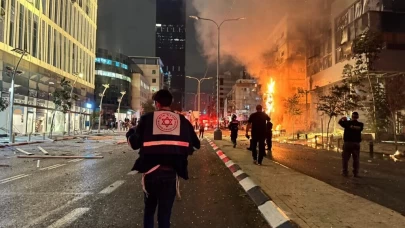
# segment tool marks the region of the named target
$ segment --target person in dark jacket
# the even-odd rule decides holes
[[[180,197],[178,186],[179,186],[178,177],[188,180],[187,159],[188,155],[192,155],[194,151],[200,148],[200,142],[190,122],[182,115],[173,112],[169,109],[173,99],[171,93],[167,90],[159,90],[153,97],[157,111],[151,112],[144,115],[140,118],[137,127],[128,131],[127,135],[128,144],[135,150],[139,150],[139,157],[136,161],[132,170],[135,170],[142,174],[142,185],[144,193],[144,228],[153,228],[154,224],[154,215],[157,207],[158,209],[158,220],[159,228],[166,228],[170,227],[170,220],[172,208],[176,194]]]
[[[239,122],[236,115],[232,115],[232,119],[228,126],[228,127],[231,132],[231,140],[233,144],[234,149],[235,148],[237,143],[236,142],[238,134]]]
[[[199,126],[199,138],[203,139],[204,135],[205,128],[203,123],[201,122]]]
[[[360,160],[359,162],[360,151],[361,133],[363,129],[364,125],[363,123],[358,121],[360,115],[356,112],[352,112],[352,119],[350,120],[346,117],[341,118],[338,123],[344,128],[344,134],[343,138],[344,140],[342,156],[342,175],[346,177],[348,176],[348,163],[352,155],[353,158],[353,171],[354,177],[359,177],[359,170]]]
[[[246,136],[249,140],[250,139],[249,132],[251,130],[252,139],[250,147],[252,151],[252,155],[254,164],[261,165],[262,165],[263,158],[265,154],[266,125],[269,120],[270,122],[270,117],[265,113],[263,112],[263,108],[261,105],[257,105],[256,108],[257,112],[251,114],[248,120],[248,124],[246,130]],[[259,146],[259,154],[257,154],[257,143]]]
[[[272,129],[273,125],[271,121],[268,121],[266,125],[266,139],[267,149],[270,153],[272,149]]]

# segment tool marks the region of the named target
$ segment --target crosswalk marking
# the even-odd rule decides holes
[[[85,159],[74,159],[67,162],[69,163],[73,163],[78,162],[83,160]]]

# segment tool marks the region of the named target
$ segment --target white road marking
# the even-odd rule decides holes
[[[37,168],[41,167],[40,166],[40,160],[38,160],[37,163]]]
[[[58,228],[66,226],[70,224],[76,220],[88,211],[91,209],[89,208],[77,208],[62,218],[58,220],[54,223],[51,225],[47,227],[49,228]]]
[[[228,168],[235,164],[232,160],[229,160],[229,161],[224,164],[228,167]]]
[[[234,177],[236,177],[244,173],[242,170],[237,170],[237,171],[233,173]]]
[[[17,148],[15,149],[25,154],[29,155],[33,155],[33,154],[23,150],[19,148]]]
[[[139,172],[135,170],[130,172],[126,175],[135,175]]]
[[[112,184],[106,188],[102,190],[99,194],[109,194],[111,193],[123,184],[126,182],[122,180],[118,180],[120,181],[117,181]]]
[[[67,162],[69,163],[73,163],[78,162],[83,160],[85,159],[74,159]]]
[[[274,161],[273,162],[285,168],[290,169],[290,168],[278,162]]]
[[[267,201],[267,202],[262,205],[261,205],[258,207],[261,212],[265,218],[271,226],[272,227],[277,227],[282,224],[289,221],[288,217],[271,201]]]
[[[49,154],[46,150],[39,146],[38,145],[38,149],[42,151],[45,155],[48,155]]]
[[[256,186],[258,186],[248,177],[245,178],[238,183],[243,187],[246,192]]]
[[[49,170],[64,166],[67,164],[57,164],[55,165],[54,165],[42,168],[39,170]]]
[[[27,174],[21,174],[16,176],[15,176],[1,180],[0,179],[0,184],[6,183],[12,181],[23,178],[31,175]]]
[[[29,222],[30,223],[22,228],[28,228],[35,227],[38,225],[42,224],[45,219],[51,215],[54,214],[58,213],[66,208],[71,204],[83,198],[88,194],[84,195],[81,195],[67,202],[60,207],[55,209],[54,210],[43,213],[42,216],[39,217]]]

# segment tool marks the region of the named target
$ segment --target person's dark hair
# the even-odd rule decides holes
[[[157,102],[162,106],[164,107],[168,107],[171,106],[173,99],[173,97],[169,90],[161,89],[163,90],[160,90],[153,95],[153,100]]]
[[[237,117],[234,113],[232,116],[232,120],[235,120]]]
[[[353,112],[352,115],[355,116],[359,116],[358,112]]]
[[[256,108],[257,111],[262,111],[263,107],[261,105],[257,105]]]

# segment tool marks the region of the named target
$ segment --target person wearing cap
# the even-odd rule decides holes
[[[360,158],[359,160],[360,153],[361,133],[364,127],[363,123],[358,121],[360,115],[356,112],[353,112],[351,120],[346,117],[342,117],[339,121],[339,125],[343,127],[344,131],[343,140],[344,140],[342,156],[342,175],[348,178],[348,163],[351,157],[353,157],[353,173],[354,177],[359,177],[359,172]]]
[[[248,124],[246,130],[246,136],[248,139],[250,138],[249,133],[250,129],[252,138],[251,145],[250,147],[252,151],[252,155],[254,164],[261,165],[262,165],[263,158],[265,155],[265,146],[267,122],[270,122],[270,118],[267,114],[263,112],[263,109],[261,105],[257,105],[256,108],[256,112],[250,115],[248,120]],[[259,146],[259,155],[257,152],[257,143]]]
[[[139,157],[136,161],[132,170],[135,170],[142,174],[142,185],[144,193],[144,228],[154,228],[154,219],[156,208],[158,208],[157,217],[159,228],[166,228],[170,227],[170,220],[172,208],[176,194],[180,197],[179,184],[179,177],[188,180],[187,157],[200,147],[200,142],[190,122],[182,115],[172,112],[170,108],[173,98],[172,94],[167,90],[159,90],[153,97],[155,107],[156,111],[145,114],[139,120],[137,127],[130,129],[126,135],[128,143],[132,149],[139,150]]]
[[[239,120],[238,122],[237,117],[234,113],[232,116],[232,119],[228,126],[228,127],[231,132],[231,140],[233,144],[234,149],[235,148],[237,143],[236,142],[238,134],[239,124]]]

